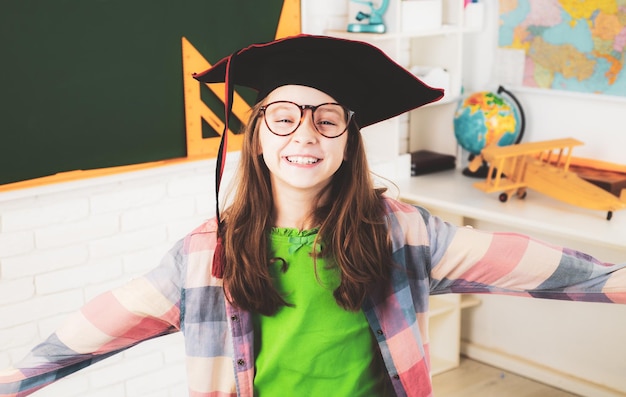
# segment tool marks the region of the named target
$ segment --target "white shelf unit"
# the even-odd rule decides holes
[[[429,303],[429,338],[431,361],[431,375],[436,375],[458,366],[460,361],[459,357],[460,347],[460,326],[461,322],[460,295],[452,294],[454,295],[445,295],[431,296]]]
[[[460,362],[461,334],[460,335],[461,317],[461,313],[462,309],[480,305],[480,300],[474,296],[457,294],[447,294],[445,295],[435,295],[430,297],[429,304],[429,330],[431,362],[431,375],[436,375],[459,366]]]
[[[456,145],[453,132],[453,115],[462,92],[463,35],[481,28],[464,29],[464,0],[441,0],[441,27],[420,30],[403,31],[401,27],[403,4],[421,0],[391,0],[385,18],[387,33],[353,33],[335,30],[326,31],[331,36],[367,42],[378,47],[398,63],[408,69],[414,66],[443,67],[450,76],[449,88],[442,100],[406,114],[366,128],[362,130],[370,162],[376,163],[397,161],[404,155],[420,149],[426,149],[456,155]],[[479,304],[477,299],[455,294],[434,296],[430,297],[429,324],[431,371],[433,375],[452,369],[459,365],[461,330],[461,309]],[[396,180],[410,177],[410,166],[390,177]],[[451,222],[462,222],[460,218],[447,214],[437,214]]]

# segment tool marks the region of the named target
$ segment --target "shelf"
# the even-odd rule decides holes
[[[327,35],[340,38],[370,42],[393,40],[400,39],[423,38],[461,33],[469,30],[463,28],[457,25],[443,25],[439,28],[435,29],[428,29],[406,32],[371,33],[356,33],[340,30],[330,30],[326,31]]]
[[[428,313],[429,317],[433,317],[453,311],[459,306],[458,299],[452,300],[446,299],[446,297],[434,295],[430,297],[429,309]],[[456,295],[452,297],[457,298]]]
[[[400,191],[400,198],[405,201],[412,202],[432,210],[437,210],[467,218],[490,222],[507,228],[514,227],[529,231],[534,234],[539,233],[556,236],[571,240],[624,251],[626,247],[626,211],[616,211],[610,221],[606,221],[606,212],[586,209],[564,203],[531,190],[525,199],[513,199],[501,204],[497,194],[486,194],[472,186],[477,179],[463,176],[459,170],[451,170],[394,181]]]
[[[431,304],[429,320],[429,349],[431,357],[431,373],[440,373],[458,366],[460,353],[460,338],[461,312],[459,308],[460,296],[456,294],[448,294],[450,295],[432,296],[430,300]]]
[[[461,309],[465,309],[477,306],[481,304],[481,300],[478,298],[471,295],[462,295],[461,300],[460,307]]]
[[[481,300],[475,296],[463,294],[447,294],[445,295],[431,295],[430,299],[429,316],[432,317],[452,311],[458,308],[464,309],[476,306],[480,304]]]

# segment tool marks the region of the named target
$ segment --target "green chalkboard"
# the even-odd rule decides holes
[[[185,36],[209,62],[213,63],[237,49],[253,42],[268,41],[274,39],[283,1],[222,0],[1,0],[0,12],[0,185],[75,170],[85,170],[186,157],[181,40]],[[252,93],[242,93],[249,102]],[[220,116],[223,112],[218,108],[213,111]]]

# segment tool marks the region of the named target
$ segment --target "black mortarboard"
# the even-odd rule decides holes
[[[221,223],[219,212],[219,191],[225,160],[228,126],[231,112],[234,86],[248,87],[258,92],[257,103],[276,88],[285,85],[303,85],[321,90],[354,112],[354,119],[361,128],[390,118],[437,100],[443,96],[443,90],[429,87],[375,46],[363,42],[330,37],[301,34],[266,43],[254,44],[242,49],[219,61],[206,71],[194,74],[194,78],[203,83],[226,83],[225,108],[225,124],[217,157],[216,184],[218,232],[221,236]],[[219,236],[214,256],[213,275],[222,277],[224,263],[221,237]]]
[[[361,128],[400,114],[439,99],[443,96],[443,90],[429,87],[404,68],[399,65],[378,48],[363,42],[323,36],[306,35],[302,34],[266,43],[250,45],[221,60],[208,70],[193,76],[201,82],[210,83],[224,82],[231,85],[248,87],[258,91],[258,100],[262,99],[274,89],[283,85],[292,84],[309,86],[320,90],[331,96],[340,103],[355,112],[355,120]]]

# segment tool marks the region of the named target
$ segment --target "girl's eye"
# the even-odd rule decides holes
[[[293,115],[288,112],[274,112],[276,113],[272,114],[271,118],[274,123],[291,123],[295,122],[295,119]]]
[[[300,112],[298,108],[293,109],[283,106],[279,107],[271,108],[267,114],[273,122],[280,123],[292,123],[297,121],[300,115]]]
[[[343,119],[343,115],[338,111],[341,109],[336,106],[330,106],[326,105],[326,106],[318,108],[315,113],[315,118],[318,124],[331,125],[335,126],[341,124]]]
[[[335,126],[337,125],[336,121],[327,119],[325,120],[320,120],[318,121],[318,125],[331,126]]]

